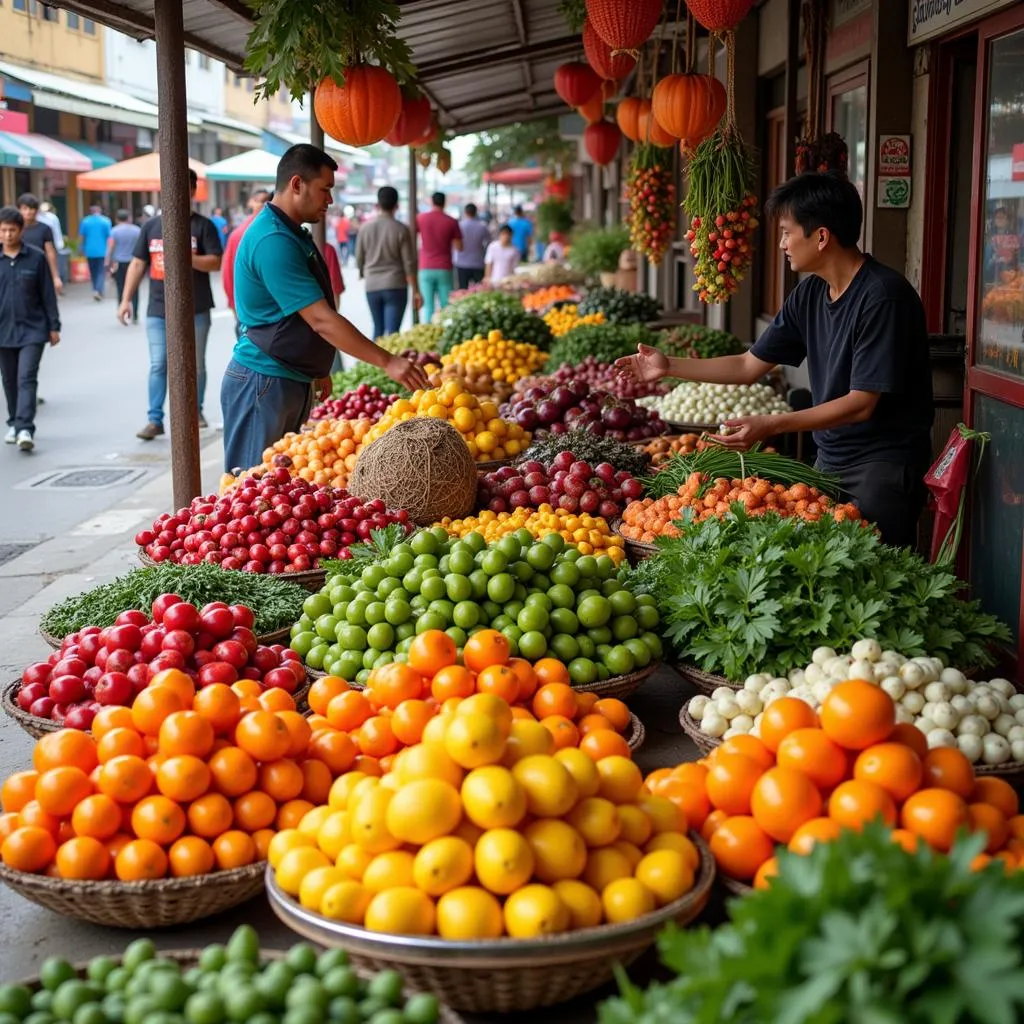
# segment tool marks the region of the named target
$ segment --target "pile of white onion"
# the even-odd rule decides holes
[[[719,686],[710,697],[702,695],[691,698],[686,710],[706,735],[720,739],[744,733],[757,736],[763,708],[781,696],[797,697],[817,710],[835,685],[849,679],[861,679],[876,683],[895,700],[897,722],[912,723],[926,736],[929,747],[958,747],[973,764],[997,765],[1024,760],[1024,697],[1009,680],[997,677],[987,682],[970,681],[958,669],[945,667],[939,659],[928,657],[908,658],[894,651],[884,651],[874,639],[863,639],[854,644],[849,655],[839,655],[830,647],[818,647],[808,667],[790,671],[787,677],[773,677],[766,673],[750,675],[739,690]]]

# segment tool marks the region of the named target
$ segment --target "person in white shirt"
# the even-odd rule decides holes
[[[494,284],[512,275],[522,256],[518,248],[512,244],[513,230],[507,225],[500,227],[498,239],[490,243],[485,253],[485,281]]]

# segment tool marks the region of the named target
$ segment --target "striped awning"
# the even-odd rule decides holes
[[[93,170],[93,163],[89,158],[71,147],[57,140],[35,133],[20,134],[0,131],[0,165],[32,169],[65,170],[79,172]]]

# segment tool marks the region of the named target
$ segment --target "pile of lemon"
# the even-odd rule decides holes
[[[429,721],[420,743],[400,751],[389,773],[380,778],[352,771],[333,782],[327,805],[310,810],[297,828],[278,832],[267,851],[277,884],[307,908],[328,918],[390,934],[437,935],[450,940],[472,941],[508,937],[525,939],[634,919],[681,898],[693,888],[700,854],[686,835],[686,816],[672,801],[645,792],[640,770],[631,759],[617,755],[595,760],[571,746],[550,755],[550,739],[528,729],[513,729],[513,709],[494,694],[475,694]]]
[[[398,423],[414,417],[432,417],[445,420],[461,433],[474,459],[480,462],[499,460],[516,456],[528,447],[532,435],[516,424],[500,418],[495,402],[480,399],[469,391],[461,380],[446,380],[440,387],[415,391],[410,398],[396,400],[366,435],[364,444],[369,444]]]
[[[478,334],[471,339],[454,346],[441,360],[443,365],[460,364],[464,366],[473,365],[484,367],[495,381],[511,383],[534,372],[544,366],[548,358],[547,354],[535,345],[504,338],[501,331],[491,330],[486,338]]]
[[[582,316],[578,315],[578,307],[574,304],[567,304],[560,307],[556,307],[548,311],[542,318],[550,328],[553,336],[560,337],[577,327],[589,325],[596,325],[605,323],[605,314],[600,311]]]

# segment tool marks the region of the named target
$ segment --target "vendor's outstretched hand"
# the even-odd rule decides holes
[[[411,392],[428,388],[428,381],[426,374],[422,368],[414,363],[399,356],[392,356],[384,368],[387,375]]]
[[[779,432],[775,417],[768,415],[757,415],[727,420],[721,426],[727,429],[727,433],[710,434],[710,439],[728,448],[746,450],[756,443],[766,440]]]
[[[668,359],[662,352],[655,348],[639,343],[637,353],[616,360],[614,365],[621,371],[631,374],[639,382],[653,382],[659,380],[667,374],[669,366]]]

